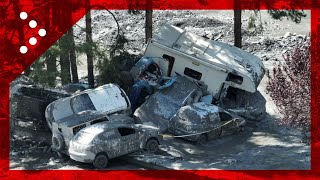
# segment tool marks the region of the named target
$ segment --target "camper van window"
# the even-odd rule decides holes
[[[164,53],[162,57],[167,60],[169,61],[168,69],[167,76],[171,76],[171,74],[175,60],[175,58],[171,56],[165,54]]]
[[[199,72],[189,68],[185,68],[184,73],[186,75],[194,79],[199,80],[201,79],[202,75],[203,74]]]
[[[229,73],[227,77],[226,81],[230,81],[241,85],[243,81],[243,77],[230,73]]]

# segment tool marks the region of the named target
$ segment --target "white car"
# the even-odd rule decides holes
[[[131,105],[129,99],[126,94],[118,85],[114,84],[108,84],[101,86],[94,89],[87,90],[73,95],[69,97],[59,99],[49,104],[46,109],[45,114],[46,120],[50,129],[52,129],[52,123],[58,120],[62,119],[66,117],[71,116],[80,112],[90,110],[94,111],[98,111],[104,114],[111,114],[115,113],[127,115],[131,115]]]
[[[52,123],[52,149],[57,152],[59,156],[64,156],[60,153],[66,154],[68,155],[69,142],[80,130],[84,128],[100,122],[108,121],[112,122],[116,122],[124,124],[134,124],[134,119],[128,116],[119,114],[106,115],[101,113],[98,111],[94,111],[88,110],[90,111],[84,111],[62,119],[58,120],[57,121]]]
[[[158,128],[152,126],[140,124],[133,124],[133,125],[121,123],[114,121],[112,122],[103,122],[92,125],[81,130],[74,136],[70,142],[69,152],[70,158],[76,161],[87,163],[93,163],[94,166],[99,169],[103,169],[107,166],[108,160],[141,150],[145,150],[153,153],[157,151],[159,147],[163,140],[163,138]]]

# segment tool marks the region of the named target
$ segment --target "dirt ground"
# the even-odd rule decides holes
[[[182,157],[172,162],[160,162],[162,166],[175,169],[310,169],[310,146],[303,142],[303,134],[297,130],[278,125],[277,120],[281,116],[273,102],[265,91],[265,87],[268,80],[265,76],[258,89],[267,100],[266,108],[267,112],[266,118],[259,122],[249,122],[243,133],[223,137],[210,141],[206,145],[199,146],[179,138],[165,138],[165,142],[161,147],[162,153],[175,157]],[[261,58],[266,68],[271,69],[277,64],[282,62],[281,56],[284,51],[292,49],[299,40],[310,33],[310,12],[306,11],[307,17],[302,19],[301,24],[296,24],[288,20],[279,21],[271,19],[265,11],[260,15],[265,28],[262,34],[249,35],[247,29],[248,20],[252,11],[244,11],[243,16],[243,48]],[[196,34],[232,44],[233,40],[232,30],[233,26],[233,11],[154,11],[153,19],[155,31],[165,22],[182,27]],[[92,169],[92,165],[75,162],[71,160],[63,160],[49,150],[50,144],[43,142],[38,142],[25,136],[17,136],[11,140],[10,169]],[[124,34],[129,40],[127,47],[132,53],[142,53],[144,48],[144,11],[137,15],[131,15],[124,11],[113,11],[118,20]],[[113,42],[116,35],[115,23],[109,14],[105,11],[93,12],[93,40],[106,47]],[[108,169],[144,169],[137,165],[129,164],[119,159],[115,159],[110,162]],[[80,59],[78,67],[80,77],[86,74],[85,56],[79,54]],[[78,42],[82,41],[85,35],[75,26],[75,34],[79,37]],[[84,21],[80,20],[79,26],[84,26]]]

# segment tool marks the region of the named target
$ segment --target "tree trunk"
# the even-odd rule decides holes
[[[89,10],[85,17],[86,25],[86,40],[87,46],[88,44],[86,55],[87,53],[87,59],[88,77],[88,83],[91,89],[92,88],[94,87],[94,82],[93,65],[93,59],[92,44],[93,46],[92,35],[91,19],[91,15],[90,10]],[[90,1],[88,0],[86,2],[86,7],[89,8],[90,6]]]
[[[241,48],[242,46],[242,42],[241,25],[241,11],[240,0],[234,0],[234,7],[235,5],[234,10],[234,45],[237,47]]]
[[[60,48],[62,51],[62,53],[60,55],[60,61],[61,73],[61,77],[62,85],[69,84],[71,82],[70,67],[70,62],[68,50],[68,42],[67,33],[60,38],[59,43]]]
[[[67,31],[68,35],[68,39],[70,40],[70,47],[69,51],[70,61],[71,68],[72,80],[73,83],[79,83],[77,68],[76,58],[75,45],[73,33],[73,29],[72,26],[68,32]]]
[[[51,87],[55,87],[56,84],[55,84],[57,73],[57,67],[56,63],[58,55],[59,54],[48,54],[45,58],[46,63],[47,67],[47,71],[49,76],[48,79],[48,85]],[[50,17],[50,11],[53,15],[52,16],[52,21],[54,18],[54,13],[56,13],[56,11],[52,2],[50,3],[48,3],[48,4],[45,8],[41,8],[41,13],[46,13],[46,18],[49,19]],[[49,34],[51,27],[50,21],[46,21],[45,25],[45,29],[49,31],[48,34]]]
[[[50,56],[46,57],[47,71],[49,75],[48,81],[48,85],[51,87],[55,87],[56,74],[57,70],[56,63],[56,56],[54,55],[48,55]]]
[[[146,10],[145,19],[145,41],[146,45],[148,41],[151,37],[152,39],[152,10]]]

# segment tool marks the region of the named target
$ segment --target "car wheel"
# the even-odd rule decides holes
[[[93,162],[94,167],[98,169],[104,169],[108,164],[108,159],[106,155],[102,154],[98,154],[95,158]]]
[[[154,153],[155,152],[159,149],[159,144],[157,140],[153,139],[149,139],[147,142],[145,147],[146,151]]]
[[[62,136],[58,134],[59,135],[54,135],[52,138],[52,147],[56,150],[60,151],[64,149],[64,141]]]
[[[207,141],[207,136],[205,134],[201,134],[199,138],[197,139],[196,144],[201,145],[205,144]]]

